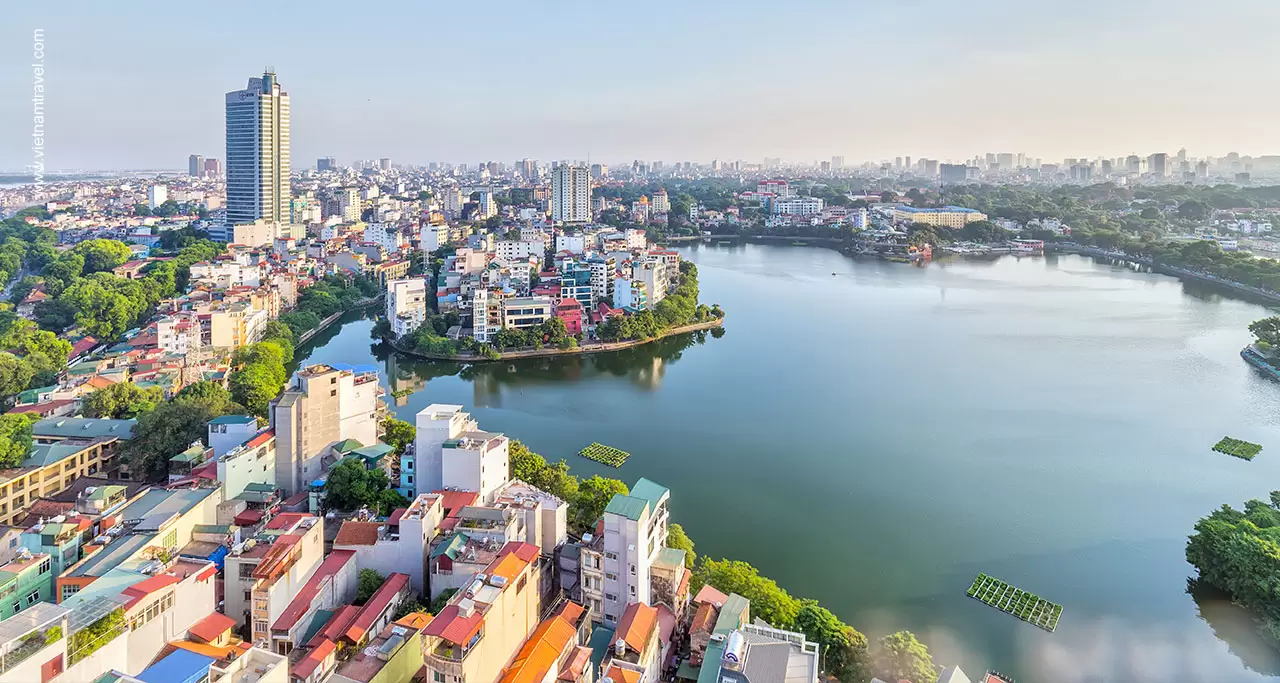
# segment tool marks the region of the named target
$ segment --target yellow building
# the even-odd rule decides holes
[[[976,210],[955,206],[947,206],[940,208],[917,208],[904,206],[894,208],[894,222],[898,224],[920,223],[937,227],[944,227],[958,229],[971,222],[984,221],[989,219],[986,215]]]
[[[66,490],[76,478],[86,476],[114,477],[119,468],[116,456],[120,442],[131,436],[135,421],[81,418],[52,418],[37,422],[33,427],[33,444],[27,456],[18,467],[0,470],[0,524],[13,525],[24,517],[31,502],[39,498],[54,496]]]

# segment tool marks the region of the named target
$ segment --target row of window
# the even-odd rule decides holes
[[[141,612],[130,619],[130,630],[135,631],[143,627],[161,614],[171,609],[174,604],[174,592],[169,592],[160,599],[154,601],[150,604]]]

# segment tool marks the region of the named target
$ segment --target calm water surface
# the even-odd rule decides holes
[[[368,319],[320,334],[309,352],[309,362],[379,363],[388,390],[414,389],[395,409],[404,420],[431,402],[465,404],[486,429],[516,437],[551,459],[567,458],[577,473],[655,479],[673,489],[672,511],[704,554],[747,560],[794,594],[815,598],[872,638],[903,627],[918,633],[941,664],[959,663],[972,677],[991,667],[1024,681],[1259,681],[1280,673],[1275,653],[1258,642],[1247,618],[1217,596],[1189,593],[1183,543],[1196,519],[1224,502],[1238,503],[1280,487],[1280,385],[1260,377],[1237,357],[1249,336],[1245,326],[1268,311],[1168,277],[1134,272],[1074,256],[933,263],[924,268],[851,259],[826,249],[763,245],[697,245],[682,250],[699,267],[704,302],[723,304],[729,315],[723,333],[688,335],[613,355],[471,366],[397,359],[370,345]],[[987,572],[1065,606],[1058,631],[1051,635],[964,596],[976,573]],[[1253,463],[1213,454],[1208,447],[1227,434],[1269,446]],[[619,472],[573,455],[594,440],[634,453]]]

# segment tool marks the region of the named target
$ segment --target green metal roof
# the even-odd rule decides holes
[[[170,462],[183,463],[199,463],[203,461],[203,456],[206,449],[202,444],[194,444],[187,449],[169,459]]]
[[[735,593],[730,593],[720,611],[712,633],[726,635],[747,622],[747,617],[750,605],[750,601],[745,597]],[[710,661],[709,654],[704,661]]]
[[[639,521],[644,513],[650,505],[648,500],[620,494],[615,494],[606,507],[605,513],[623,516],[633,521]]]
[[[720,663],[724,654],[725,644],[723,641],[717,642],[714,640],[708,643],[703,656],[703,664],[699,671],[697,683],[715,683],[719,680],[720,668]]]
[[[347,439],[333,445],[332,449],[341,454],[347,454],[363,447],[363,444],[357,440],[353,439]]]
[[[121,485],[105,485],[96,487],[93,492],[89,493],[87,497],[90,500],[106,500],[126,491],[128,487]]]
[[[663,498],[669,497],[669,489],[646,478],[640,478],[630,490],[630,496],[648,500],[655,509]]]
[[[588,642],[588,646],[592,651],[590,659],[593,671],[598,671],[605,658],[614,646],[614,640],[615,630],[602,626],[595,626],[591,632]]]
[[[359,448],[352,451],[351,453],[366,458],[376,459],[394,451],[394,447],[379,441],[373,445]]]
[[[451,560],[455,560],[460,552],[465,546],[469,538],[465,533],[457,532],[450,536],[448,539],[437,546],[431,552],[431,558],[435,558],[442,555],[446,556]]]
[[[90,438],[116,436],[122,439],[130,439],[137,420],[60,417],[40,420],[33,425],[33,435],[37,437],[66,438]]]
[[[658,553],[652,565],[675,570],[683,567],[685,562],[686,555],[686,551],[678,549],[664,547]]]
[[[56,443],[52,444],[37,444],[32,446],[27,456],[21,463],[20,467],[44,467],[58,462],[73,456],[89,447],[87,444],[69,444]]]

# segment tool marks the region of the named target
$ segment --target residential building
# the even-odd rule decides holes
[[[513,297],[501,301],[502,328],[523,329],[541,324],[553,316],[554,305],[550,296],[533,296],[531,297]]]
[[[158,346],[167,352],[178,355],[198,352],[203,347],[202,328],[199,321],[194,315],[186,314],[162,317],[155,323]]]
[[[262,539],[250,539],[235,547],[224,559],[224,613],[237,621],[250,641],[258,646],[277,651],[273,643],[272,625],[283,616],[295,596],[320,565],[324,555],[323,519],[309,514],[299,513],[281,513],[270,520],[260,535]]]
[[[612,301],[614,284],[616,273],[616,260],[612,257],[597,257],[589,258],[588,265],[590,272],[591,295],[594,301]]]
[[[372,629],[361,650],[340,664],[326,683],[403,683],[413,680],[423,667],[425,651],[423,629],[432,621],[428,615],[420,613],[412,613],[394,622],[382,624],[376,630]],[[404,574],[393,574],[383,587],[395,584]],[[390,602],[383,612],[389,616],[398,602]],[[374,595],[369,604],[376,605],[379,595]]]
[[[226,225],[233,226],[252,222],[258,219],[283,223],[290,222],[290,123],[289,96],[281,88],[273,72],[268,71],[260,78],[250,78],[245,89],[226,93],[226,192],[227,198]]]
[[[670,494],[668,489],[642,477],[631,490],[629,495],[615,495],[606,507],[604,515],[603,568],[604,579],[602,612],[605,623],[612,626],[620,619],[627,605],[634,602],[653,604],[651,589],[651,566],[664,546],[669,518],[667,504]]]
[[[305,237],[305,226],[288,222],[280,222],[263,219],[257,219],[251,222],[236,224],[232,227],[231,244],[260,247],[273,245],[277,239],[300,239]]]
[[[291,386],[269,403],[269,415],[276,437],[275,482],[289,496],[302,492],[323,474],[322,458],[332,444],[352,438],[363,445],[373,445],[378,439],[378,420],[380,388],[376,371],[359,369],[348,366],[314,365],[296,372]]]
[[[287,657],[254,647],[243,652],[240,656],[229,662],[219,662],[210,666],[208,683],[290,683]]]
[[[966,165],[962,164],[948,164],[944,163],[939,165],[940,179],[940,184],[944,186],[948,185],[961,184],[966,182],[968,173]]]
[[[651,207],[651,211],[655,214],[666,214],[670,209],[670,204],[668,196],[664,188],[660,188],[654,194],[650,201]]]
[[[353,187],[344,187],[335,191],[336,198],[338,206],[338,214],[344,223],[353,223],[360,220],[362,211],[362,201],[360,195],[359,188]]]
[[[645,283],[637,279],[619,277],[614,279],[612,305],[616,308],[625,308],[637,311],[648,310],[651,305],[649,300]]]
[[[809,216],[821,213],[825,205],[822,198],[793,196],[787,197],[776,197],[770,201],[770,207],[773,214],[778,215]]]
[[[762,624],[746,624],[737,629],[713,635],[698,677],[698,683],[818,683],[820,672],[820,644],[808,640],[803,634],[775,629]]]
[[[618,623],[614,636],[614,643],[602,662],[603,677],[616,681],[632,681],[636,683],[654,683],[659,680],[662,673],[664,657],[664,644],[660,633],[659,612],[657,608],[641,603],[632,603],[626,607]]]
[[[339,168],[335,157],[329,156],[327,157],[318,157],[316,166],[318,172],[335,171]]]
[[[590,205],[590,180],[588,168],[584,165],[563,163],[559,163],[552,168],[552,194],[551,198],[552,220],[558,223],[585,223],[591,220]]]
[[[131,437],[135,421],[60,417],[41,420],[33,424],[33,443],[27,455],[18,467],[0,471],[0,524],[13,525],[26,516],[26,507],[37,498],[54,496],[68,489],[77,478],[91,476],[113,476],[120,470],[117,455],[120,444]]]
[[[415,497],[408,508],[397,510],[386,522],[344,521],[333,543],[334,550],[346,550],[354,553],[356,566],[384,571],[392,566],[409,576],[411,588],[415,594],[426,594],[430,544],[444,518],[443,495],[424,493]]]
[[[219,457],[215,449],[217,479],[223,487],[225,496],[228,500],[237,498],[254,484],[276,488],[276,471],[277,445],[274,431],[269,429],[257,434],[250,439],[231,448]],[[211,423],[210,430],[215,427]]]
[[[0,619],[6,619],[40,602],[48,602],[52,600],[53,583],[52,560],[48,553],[33,553],[23,547],[14,559],[0,566]]]
[[[561,298],[555,305],[555,316],[559,318],[564,322],[567,334],[573,337],[583,333],[583,305],[575,298]]]
[[[424,323],[429,312],[428,305],[427,284],[425,278],[410,278],[387,281],[386,314],[395,338],[401,337],[415,330]]]
[[[973,209],[955,206],[947,206],[940,208],[918,208],[902,206],[898,206],[894,208],[893,218],[894,222],[900,224],[921,223],[937,227],[960,228],[971,222],[984,221],[988,219],[986,215]]]
[[[350,603],[356,596],[358,588],[358,565],[353,551],[336,547],[320,563],[292,597],[281,613],[271,621],[270,634],[270,650],[282,654],[287,654],[304,645],[303,636],[312,626],[319,610],[333,610]]]
[[[531,633],[537,628],[544,605],[543,592],[551,576],[550,565],[541,558],[535,545],[509,542],[484,572],[485,579],[472,582],[466,589],[458,592],[424,630],[424,663],[426,680],[447,681],[454,683],[488,683],[499,680],[507,663],[511,662]]]
[[[573,602],[566,602],[557,612],[541,622],[525,641],[510,664],[503,673],[498,683],[542,683],[553,680],[559,683],[594,683],[595,677],[591,660],[592,650],[585,645],[588,639],[592,621],[586,608]]]
[[[504,436],[481,431],[475,420],[458,405],[431,404],[418,413],[416,419],[416,436],[412,456],[404,459],[401,466],[402,489],[411,491],[416,495],[451,488],[477,492],[484,503],[492,502],[498,489],[508,480],[508,439]]]
[[[255,436],[259,431],[256,418],[248,415],[226,415],[211,419],[207,426],[207,443],[214,451],[215,457],[221,457]]]
[[[166,202],[168,198],[167,191],[167,187],[163,185],[153,185],[148,190],[148,207],[153,210]]]

